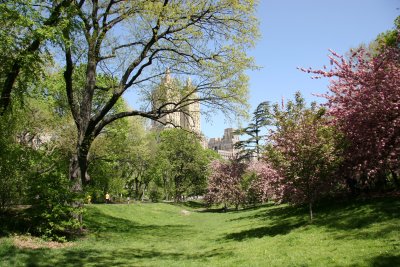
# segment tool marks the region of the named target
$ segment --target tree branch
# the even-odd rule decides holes
[[[23,65],[24,57],[30,54],[37,52],[42,41],[43,41],[43,37],[39,36],[31,42],[31,43],[25,50],[21,52],[20,56],[15,60],[10,71],[6,74],[6,78],[3,86],[1,95],[0,100],[0,116],[4,114],[8,108],[11,102],[11,93],[18,76]],[[59,21],[61,15],[62,9],[68,7],[72,2],[72,0],[64,0],[58,4],[50,14],[49,18],[43,23],[43,26],[48,26],[52,27],[56,25]]]

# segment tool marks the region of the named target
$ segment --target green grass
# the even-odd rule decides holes
[[[285,205],[267,205],[250,209],[225,213],[205,211],[195,205],[183,206],[168,204],[94,205],[87,206],[86,223],[89,230],[87,236],[74,242],[73,246],[60,249],[19,249],[14,246],[10,237],[0,239],[0,266],[197,266],[400,266],[400,200],[396,198],[386,198],[353,203],[338,203],[317,207],[315,211],[316,218],[312,225],[308,221],[307,209],[290,207]],[[188,215],[183,214],[182,210],[191,211]]]

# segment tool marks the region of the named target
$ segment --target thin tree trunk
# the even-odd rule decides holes
[[[259,141],[259,137],[257,129],[258,130],[257,128],[256,131],[256,145],[257,161],[261,160],[260,159],[260,152]]]
[[[169,196],[167,187],[167,183],[165,178],[163,178],[164,189],[165,199],[167,201],[169,201]]]
[[[356,187],[357,181],[355,179],[351,178],[347,177],[349,178],[346,178],[346,183],[350,190],[350,193],[352,197],[355,197],[357,194]]]
[[[400,188],[400,183],[398,175],[395,171],[391,171],[392,176],[394,183],[396,187],[396,188]]]
[[[309,202],[309,207],[310,221],[311,223],[313,220],[313,215],[312,206],[312,202]]]
[[[174,178],[175,184],[175,201],[176,203],[181,202],[181,195],[180,188],[181,180],[179,176],[175,176],[175,180]]]
[[[139,182],[137,178],[137,176],[134,180],[135,186],[135,199],[138,200],[139,200]]]
[[[147,187],[145,183],[144,185],[142,193],[141,199],[142,203],[144,201],[145,191]]]

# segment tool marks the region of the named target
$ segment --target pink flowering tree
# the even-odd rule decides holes
[[[282,177],[271,165],[264,161],[260,161],[248,163],[244,163],[235,159],[236,160],[224,161],[218,160],[212,162],[210,166],[211,170],[208,180],[208,186],[207,193],[205,197],[206,201],[209,205],[216,204],[224,204],[225,208],[230,205],[234,205],[236,209],[241,205],[261,203],[270,200],[280,199],[282,191]]]
[[[333,127],[326,125],[325,109],[320,107],[313,103],[310,108],[306,107],[305,102],[300,93],[296,93],[295,97],[295,101],[289,101],[284,108],[276,104],[271,112],[272,124],[274,127],[270,132],[266,155],[267,159],[282,177],[279,181],[279,185],[280,191],[277,195],[281,201],[288,202],[294,204],[301,204],[305,203],[309,205],[310,219],[313,220],[313,205],[319,199],[332,191],[339,183],[336,173],[341,161],[341,148],[340,137]]]
[[[243,203],[245,198],[245,193],[242,189],[241,183],[244,172],[246,168],[246,164],[241,162],[237,160],[223,161],[219,160],[214,160],[210,165],[211,173],[208,179],[208,184],[207,193],[205,197],[206,202],[210,205],[213,204],[223,204],[226,210],[229,205],[234,205],[237,210],[239,205]]]
[[[277,200],[281,199],[282,192],[283,186],[283,178],[278,171],[273,168],[269,163],[262,160],[258,161],[254,161],[250,163],[246,170],[246,174],[244,176],[244,181],[241,183],[245,183],[246,193],[247,197],[246,198],[248,202],[253,204],[263,202],[270,200]]]
[[[332,51],[329,57],[332,65],[331,70],[323,70],[301,69],[306,72],[316,74],[315,78],[326,77],[330,78],[329,92],[323,95],[327,100],[328,113],[332,118],[332,123],[342,131],[349,143],[345,153],[345,169],[349,185],[357,185],[363,188],[381,188],[389,181],[399,186],[400,154],[400,49],[396,48],[385,47],[378,55],[372,56],[363,49],[359,49],[347,58]],[[396,37],[400,40],[399,31]]]

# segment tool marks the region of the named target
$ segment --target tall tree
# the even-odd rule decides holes
[[[63,18],[64,10],[72,4],[73,0],[53,1],[17,0],[15,1],[2,1],[0,4],[0,22],[2,26],[0,30],[0,89],[1,93],[0,98],[0,115],[4,114],[10,106],[13,91],[17,88],[18,93],[26,93],[29,83],[34,82],[38,75],[41,68],[41,64],[46,58],[45,50],[41,49],[46,41],[55,39],[57,35],[63,27]]]
[[[364,188],[381,187],[387,183],[389,177],[392,177],[394,183],[400,184],[399,178],[400,140],[400,50],[389,46],[383,46],[381,52],[375,56],[368,53],[363,49],[356,50],[348,59],[334,52],[330,57],[333,66],[331,70],[302,70],[307,72],[316,74],[318,78],[325,77],[331,78],[328,93],[322,96],[329,100],[327,104],[329,115],[333,117],[333,123],[343,132],[349,143],[345,156],[346,160],[346,172],[350,185],[355,183]],[[396,38],[400,39],[398,31]]]
[[[400,50],[400,40],[399,36],[400,26],[400,16],[399,16],[395,19],[394,24],[394,29],[389,30],[378,35],[376,39],[372,42],[371,43],[368,48],[372,51],[373,54],[378,55],[383,52],[389,47],[393,49],[395,49]]]
[[[94,199],[94,201],[104,200],[104,196],[107,192],[114,196],[131,190],[133,185],[138,185],[134,187],[136,195],[141,191],[142,178],[151,161],[149,155],[151,152],[151,147],[146,145],[148,140],[144,127],[144,121],[136,117],[130,117],[119,120],[108,127],[93,143],[89,156],[89,170],[93,177],[85,189]]]
[[[68,159],[73,148],[71,138],[75,134],[73,121],[65,106],[59,105],[64,102],[62,95],[64,87],[61,73],[50,74],[36,82],[38,88],[33,88],[24,98],[24,106],[13,103],[13,112],[8,112],[0,117],[1,136],[0,141],[0,190],[0,210],[5,205],[27,203],[31,204],[30,211],[27,215],[31,223],[28,231],[33,234],[38,234],[53,238],[64,236],[79,226],[78,222],[71,216],[71,212],[79,212],[67,204],[73,201],[74,195],[69,193],[70,187],[68,176]]]
[[[282,199],[283,189],[285,188],[284,184],[284,180],[280,173],[269,163],[265,161],[261,160],[257,161],[251,162],[247,168],[245,176],[247,176],[247,184],[246,188],[247,194],[247,201],[251,203],[257,203],[264,202],[268,200],[276,200],[278,201]]]
[[[210,163],[210,174],[208,178],[208,182],[207,193],[205,196],[205,200],[209,205],[214,204],[223,204],[225,211],[229,205],[234,205],[237,210],[239,205],[244,203],[246,199],[246,193],[243,189],[242,182],[242,177],[246,170],[247,164],[242,162],[237,159],[232,159],[229,161],[216,160]]]
[[[65,71],[64,75],[69,105],[78,131],[78,135],[75,154],[71,160],[70,171],[70,179],[74,182],[73,191],[82,191],[82,183],[89,179],[87,172],[89,150],[93,141],[103,130],[105,126],[116,120],[129,116],[142,116],[153,120],[157,120],[170,113],[181,111],[189,104],[198,101],[202,102],[204,107],[218,108],[227,114],[234,112],[243,112],[247,97],[247,80],[243,70],[252,67],[252,60],[246,56],[246,50],[253,45],[253,41],[257,35],[257,24],[254,15],[255,0],[177,1],[173,0],[155,1],[101,1],[100,0],[73,2],[73,11],[69,12],[70,21],[75,22],[64,29],[63,36],[63,49],[65,56]],[[156,109],[148,108],[128,110],[121,112],[112,112],[113,107],[128,89],[138,94],[158,80],[168,67],[175,76],[191,76],[193,81],[193,89],[178,100],[166,103]],[[108,90],[111,96],[100,105],[95,107],[93,101],[98,90]],[[74,71],[78,65],[84,65],[86,70],[81,80],[85,83],[78,87],[74,80]],[[102,72],[116,78],[105,85],[98,84],[98,76]]]
[[[325,109],[317,106],[314,102],[309,109],[300,93],[296,93],[294,101],[288,101],[286,108],[280,108],[278,104],[275,104],[272,112],[272,128],[268,137],[269,141],[266,151],[266,158],[279,173],[283,177],[281,181],[281,188],[278,187],[281,200],[296,204],[301,203],[309,204],[310,219],[313,220],[313,206],[316,201],[323,196],[329,193],[338,183],[336,172],[341,162],[342,147],[340,136],[332,126],[327,125],[327,119],[324,115]]]
[[[184,194],[188,195],[193,192],[200,191],[201,188],[205,189],[206,185],[207,170],[207,166],[212,159],[212,155],[208,153],[201,145],[199,141],[194,134],[185,131],[181,129],[169,129],[161,132],[160,135],[160,145],[159,145],[157,161],[163,164],[157,166],[162,168],[162,175],[168,176],[170,177],[165,177],[171,182],[174,190],[174,200],[178,202],[181,201]]]
[[[261,134],[262,127],[263,128],[270,124],[270,119],[269,114],[270,106],[269,102],[261,102],[257,107],[253,114],[252,122],[246,127],[242,128],[237,131],[238,134],[248,136],[248,138],[244,140],[237,142],[234,146],[241,152],[241,156],[248,159],[255,156],[259,161],[261,153],[263,147],[262,140],[265,136]]]

